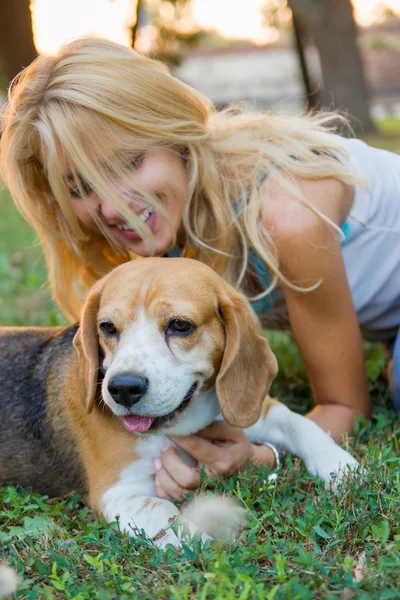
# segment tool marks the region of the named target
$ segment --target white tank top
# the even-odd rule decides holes
[[[351,166],[366,180],[368,190],[356,185],[353,204],[348,216],[341,229],[344,235],[342,243],[342,252],[348,279],[359,324],[365,337],[369,339],[383,341],[393,339],[396,335],[400,326],[400,155],[371,147],[358,139],[341,139],[349,153]],[[268,328],[290,328],[286,302],[281,289],[277,286],[270,295],[252,304],[258,314],[261,324]],[[253,270],[264,288],[268,286],[271,280],[261,260],[255,255],[250,258]]]
[[[356,185],[353,204],[349,214],[342,228],[345,238],[342,243],[343,257],[359,324],[367,337],[383,340],[393,338],[400,326],[400,156],[383,150],[371,147],[359,140],[349,139],[344,142],[350,153],[351,164],[368,182],[368,190]]]

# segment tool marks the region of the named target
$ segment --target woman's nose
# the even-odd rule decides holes
[[[112,205],[103,200],[99,200],[99,211],[106,221],[111,224],[115,222],[116,223],[121,223],[121,216],[117,209]]]

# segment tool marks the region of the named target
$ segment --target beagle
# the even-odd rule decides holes
[[[40,493],[57,496],[74,490],[87,496],[90,506],[109,521],[119,520],[119,527],[133,536],[142,529],[160,548],[169,543],[179,546],[179,539],[169,525],[180,513],[172,502],[155,497],[153,460],[166,446],[173,445],[167,435],[188,436],[209,425],[220,413],[231,426],[245,428],[251,442],[283,444],[292,454],[303,459],[309,472],[329,483],[334,472],[339,478],[359,463],[314,423],[267,396],[270,384],[277,371],[276,359],[256,323],[246,300],[204,264],[187,258],[150,258],[129,262],[115,269],[91,289],[84,307],[80,325],[49,328],[0,328],[0,482],[30,487]]]

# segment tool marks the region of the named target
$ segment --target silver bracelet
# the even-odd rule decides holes
[[[271,449],[275,457],[276,462],[276,466],[273,472],[269,474],[264,482],[265,483],[275,484],[277,481],[279,476],[278,472],[281,468],[283,466],[286,454],[286,451],[283,446],[279,445],[278,444],[274,445],[268,442],[263,442],[259,445],[264,445]]]
[[[262,445],[264,445],[271,449],[275,457],[276,461],[276,465],[275,470],[279,471],[283,465],[286,455],[286,451],[284,447],[282,445],[278,444],[275,445],[268,442],[262,442]]]

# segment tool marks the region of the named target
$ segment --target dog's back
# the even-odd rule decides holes
[[[34,486],[35,491],[53,496],[61,495],[73,490],[85,492],[85,484],[81,466],[76,451],[76,442],[72,437],[71,431],[66,424],[65,405],[61,400],[65,393],[65,378],[74,352],[72,341],[78,326],[47,328],[0,328],[0,484],[18,484],[25,487]]]

